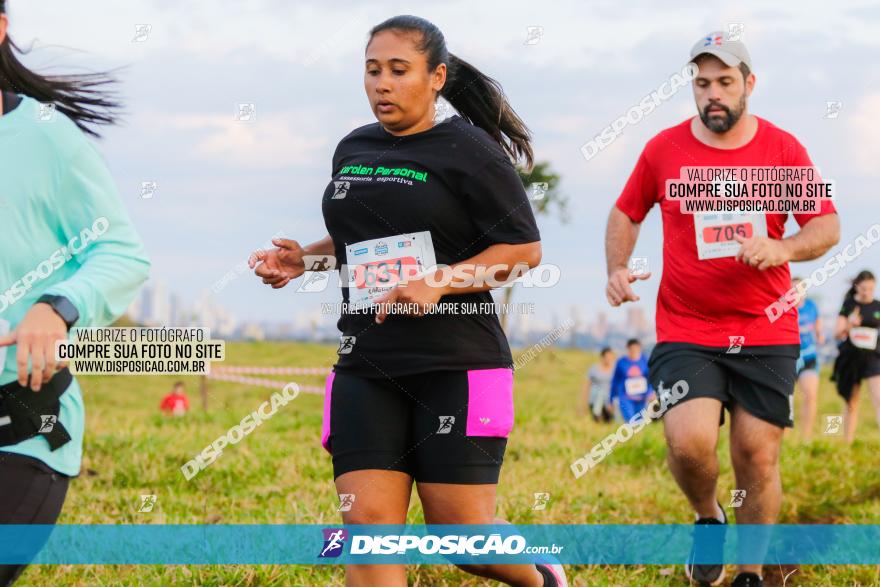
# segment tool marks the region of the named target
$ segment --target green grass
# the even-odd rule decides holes
[[[81,377],[87,409],[87,431],[83,472],[71,485],[59,524],[262,523],[339,524],[330,458],[320,445],[322,397],[304,393],[234,447],[227,448],[219,460],[188,483],[178,468],[267,398],[272,390],[212,381],[208,413],[200,409],[197,377],[185,379],[194,411],[185,419],[165,419],[158,414],[157,405],[176,377]],[[692,515],[666,468],[661,426],[652,425],[610,455],[595,469],[576,481],[568,466],[614,428],[610,425],[598,425],[576,412],[584,372],[595,357],[578,351],[547,349],[518,372],[516,388],[516,424],[510,440],[498,493],[498,515],[514,523],[686,523]],[[880,434],[866,396],[857,442],[848,448],[839,437],[817,435],[812,445],[803,444],[795,433],[786,435],[781,461],[785,494],[781,516],[782,523],[880,523],[880,470],[877,466]],[[25,586],[64,585],[342,586],[344,579],[342,567],[272,566],[44,566],[30,567],[18,584]],[[335,360],[334,347],[291,343],[229,343],[227,365],[330,366]],[[634,566],[568,567],[573,586],[686,585],[681,565],[673,567]],[[879,567],[810,567],[765,568],[769,585],[782,585],[781,575],[791,573],[785,585],[880,585]],[[410,585],[494,585],[446,565],[409,568]],[[727,425],[722,432],[719,492],[723,501],[735,485],[728,458]],[[819,415],[841,413],[843,405],[823,373]],[[159,498],[152,513],[137,513],[140,494],[156,494]],[[545,511],[531,510],[534,492],[550,492],[551,500]],[[414,496],[409,516],[410,523],[423,523],[419,502]],[[318,377],[296,377],[298,383],[320,384]]]

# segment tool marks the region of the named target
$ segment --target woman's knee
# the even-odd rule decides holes
[[[406,520],[406,510],[401,511],[397,511],[397,508],[389,509],[386,504],[376,503],[359,502],[355,501],[349,511],[342,512],[343,520],[346,525],[383,524],[404,524]]]
[[[455,566],[461,570],[467,573],[478,576],[483,577],[488,577],[492,576],[490,566],[482,564],[456,564]]]

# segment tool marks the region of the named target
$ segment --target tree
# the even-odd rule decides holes
[[[566,224],[569,220],[567,213],[569,198],[558,191],[558,185],[561,177],[550,168],[550,162],[541,161],[535,163],[530,171],[518,166],[517,171],[531,203],[536,216],[551,216],[555,210],[561,223]],[[510,302],[513,292],[513,285],[503,289],[503,303],[506,307]],[[502,312],[500,318],[502,328],[508,334],[508,312]]]

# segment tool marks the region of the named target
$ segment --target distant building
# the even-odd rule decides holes
[[[626,328],[629,334],[636,337],[641,337],[649,332],[649,327],[644,308],[640,306],[630,306],[627,311],[627,319]]]

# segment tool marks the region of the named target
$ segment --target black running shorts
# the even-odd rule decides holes
[[[799,345],[773,345],[746,347],[735,349],[702,346],[688,343],[666,342],[657,344],[651,355],[649,363],[649,378],[655,389],[659,389],[660,382],[667,389],[680,380],[687,381],[688,391],[680,402],[699,397],[717,398],[729,411],[734,404],[739,404],[749,413],[758,418],[781,427],[793,427],[793,394],[796,377],[796,365],[799,354]],[[722,410],[721,424],[725,418]]]
[[[402,471],[422,482],[463,484],[497,484],[509,432],[513,425],[513,372],[508,368],[460,371],[440,371],[395,378],[367,378],[339,372],[331,373],[326,382],[322,444],[332,455],[335,478],[347,472],[370,469]]]
[[[0,524],[41,524],[50,525],[55,523],[61,511],[65,498],[70,478],[50,468],[42,462],[30,457],[0,450]],[[12,585],[25,568],[24,563],[13,565],[0,565],[0,587]]]

